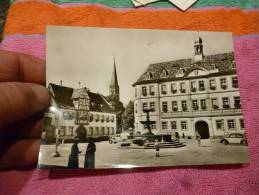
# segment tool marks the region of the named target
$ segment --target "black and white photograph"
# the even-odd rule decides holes
[[[140,29],[122,29],[112,28],[48,26],[47,30],[46,75],[46,84],[51,96],[51,102],[44,114],[44,124],[40,149],[38,167],[43,168],[75,169],[80,168],[92,169],[97,168],[122,168],[195,165],[236,164],[249,163],[248,144],[245,127],[245,123],[242,113],[242,101],[240,97],[232,34],[228,32],[216,32]]]

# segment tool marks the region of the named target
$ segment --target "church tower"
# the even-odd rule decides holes
[[[114,68],[111,80],[110,87],[109,85],[110,89],[110,96],[112,97],[113,101],[119,101],[120,97],[119,96],[119,88],[116,69],[115,57],[114,59]]]
[[[195,40],[194,45],[194,62],[201,61],[204,59],[203,49],[203,45],[201,37],[197,37]]]

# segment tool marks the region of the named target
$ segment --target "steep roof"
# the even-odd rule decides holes
[[[67,87],[62,86],[50,83],[49,85],[49,89],[51,90],[53,97],[60,107],[74,107],[73,101],[71,99],[73,92],[73,88]]]
[[[78,98],[82,92],[82,91],[86,89],[87,88],[75,89],[68,87],[58,85],[51,83],[49,84],[49,88],[55,100],[60,107],[67,108],[67,107],[74,108],[73,100],[71,99],[75,98]],[[105,97],[100,94],[87,91],[88,95],[90,99],[90,111],[103,112],[113,112],[113,111],[111,107],[107,101],[106,102]]]
[[[74,99],[75,98],[79,98],[81,94],[85,91],[87,91],[87,88],[80,88],[78,89],[73,89],[73,93],[71,98]]]
[[[109,105],[109,104],[106,100],[104,96],[100,94],[89,92],[88,93],[90,100],[90,109],[91,111],[102,112],[113,112],[111,105]]]
[[[118,81],[116,68],[115,59],[114,60],[114,67],[112,76],[110,84],[110,86],[118,86]]]
[[[223,74],[231,72],[235,72],[232,67],[235,66],[234,55],[233,51],[228,53],[225,53],[205,56],[203,60],[198,62],[194,62],[191,58],[186,59],[182,59],[171,61],[152,64],[150,64],[146,70],[133,85],[134,86],[140,84],[157,82],[169,80],[173,80],[186,79],[186,73],[182,78],[176,77],[176,75],[180,69],[185,73],[192,71],[190,70],[198,69],[202,68],[208,70],[212,70],[216,68],[218,69],[218,73],[216,74]],[[167,71],[167,77],[162,79],[161,75],[163,71]],[[148,78],[148,74],[146,73],[151,73],[152,77],[153,78]]]

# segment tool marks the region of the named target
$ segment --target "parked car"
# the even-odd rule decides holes
[[[109,138],[109,143],[111,144],[115,144],[119,142],[121,142],[127,139],[123,139],[120,135],[115,135]]]
[[[131,141],[127,140],[125,140],[121,142],[120,145],[121,147],[130,146],[131,145]]]
[[[222,143],[226,145],[231,144],[240,144],[245,145],[246,141],[245,143],[244,135],[240,133],[232,133],[224,137],[220,140],[220,143]]]

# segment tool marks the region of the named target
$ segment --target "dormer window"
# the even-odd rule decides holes
[[[217,69],[217,67],[213,62],[211,65],[212,70],[213,69]]]
[[[178,70],[178,74],[182,74],[186,71],[182,68],[181,68]]]
[[[167,70],[165,69],[164,69],[161,74],[161,78],[167,78],[169,74]]]
[[[152,79],[153,77],[153,76],[152,72],[148,72],[147,75],[147,79]]]

